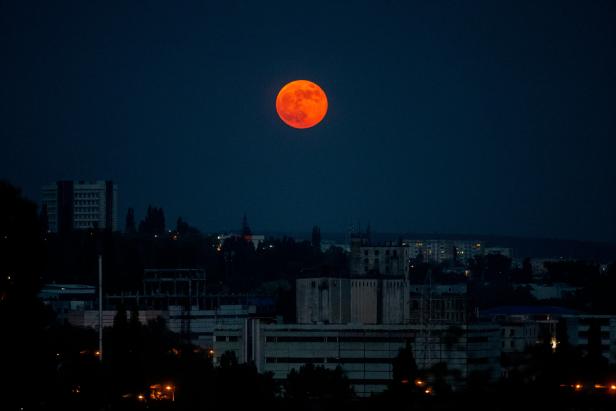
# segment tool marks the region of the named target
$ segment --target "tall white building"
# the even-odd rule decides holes
[[[118,186],[111,181],[97,181],[93,182],[77,181],[59,181],[42,187],[42,205],[47,207],[48,223],[50,232],[65,232],[73,230],[96,228],[118,230],[117,211],[117,204]]]

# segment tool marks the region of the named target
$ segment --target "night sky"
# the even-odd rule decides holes
[[[274,2],[225,0],[212,2],[88,1],[0,2],[0,176],[21,187],[29,198],[40,201],[40,186],[59,179],[113,179],[120,187],[120,226],[130,205],[141,219],[148,204],[164,207],[169,222],[180,216],[206,232],[238,228],[245,211],[254,231],[307,231],[317,223],[323,232],[343,232],[358,221],[380,232],[475,233],[616,241],[616,1],[479,2],[341,1]],[[279,120],[274,105],[277,92],[288,80],[307,79],[318,83],[329,96],[329,112],[321,124],[306,130],[291,129]]]

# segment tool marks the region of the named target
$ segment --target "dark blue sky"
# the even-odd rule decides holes
[[[120,187],[120,221],[130,205],[141,219],[148,204],[164,207],[169,221],[180,215],[206,232],[238,227],[245,211],[254,230],[307,230],[316,223],[325,231],[342,231],[359,220],[384,233],[401,231],[499,234],[616,241],[616,4],[612,1],[475,2],[345,1],[302,2],[220,1],[212,2],[0,1],[0,176],[23,188],[26,195],[38,201],[40,185],[59,179],[114,179]],[[308,79],[319,84],[329,96],[329,111],[324,121],[314,129],[296,130],[284,125],[275,114],[274,100],[279,88],[293,79]]]

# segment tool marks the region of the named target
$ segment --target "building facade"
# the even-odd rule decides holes
[[[226,351],[233,351],[240,362],[254,362],[259,372],[272,372],[275,380],[283,381],[290,371],[309,363],[331,369],[341,367],[358,395],[364,396],[383,391],[393,379],[393,360],[402,348],[411,345],[418,367],[427,370],[440,363],[446,363],[449,371],[446,381],[456,388],[463,388],[469,375],[480,372],[490,381],[495,381],[500,375],[500,328],[490,324],[475,324],[458,327],[455,331],[446,326],[433,327],[429,332],[416,325],[379,325],[363,326],[331,324],[325,325],[277,324],[264,323],[259,320],[249,320],[241,327],[225,326],[217,327],[214,333],[214,360],[218,361]]]
[[[302,324],[403,324],[428,322],[438,324],[463,324],[468,320],[467,289],[466,284],[433,285],[428,287],[422,284],[412,284],[402,278],[379,278],[357,277],[355,278],[305,278],[296,280],[296,303],[297,323]]]
[[[420,257],[426,262],[439,264],[445,262],[451,262],[453,261],[464,264],[475,257],[484,253],[484,246],[482,242],[477,240],[457,240],[435,239],[409,239],[403,241],[404,246],[408,248],[408,252],[409,258],[416,259]]]
[[[378,275],[403,277],[408,278],[410,260],[420,258],[425,262],[438,264],[446,262],[453,262],[465,264],[476,256],[484,255],[484,245],[481,241],[469,239],[456,240],[440,239],[410,239],[394,242],[373,243],[366,238],[357,236],[351,238],[350,257],[350,271],[352,275],[361,276],[373,276]]]
[[[616,316],[606,315],[591,315],[581,314],[579,315],[566,315],[562,317],[566,324],[567,336],[569,344],[578,347],[586,354],[591,350],[600,350],[602,356],[608,360],[609,364],[616,364]]]
[[[111,181],[97,181],[93,182],[75,181],[59,181],[42,187],[42,205],[47,208],[48,224],[48,231],[53,232],[64,232],[96,228],[118,231],[117,206],[118,186]]]
[[[365,238],[357,237],[351,238],[350,265],[350,271],[353,275],[360,276],[373,276],[378,274],[388,276],[394,276],[405,277],[408,273],[408,248],[400,242],[386,242],[377,244],[373,244]]]
[[[346,278],[325,278],[305,278],[296,280],[296,304],[297,322],[302,324],[319,323],[326,323],[338,324],[349,323],[351,316],[351,311],[350,300],[351,290],[350,279]]]

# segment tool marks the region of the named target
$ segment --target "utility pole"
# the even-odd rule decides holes
[[[98,285],[99,315],[99,322],[98,326],[99,330],[98,343],[99,361],[102,362],[103,356],[103,327],[102,304],[102,256],[100,253],[98,256]]]

